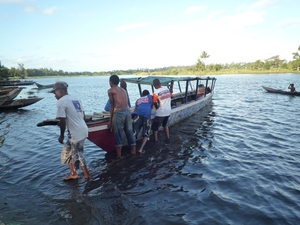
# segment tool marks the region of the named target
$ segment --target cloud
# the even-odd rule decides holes
[[[239,11],[256,10],[256,11],[259,10],[264,10],[268,9],[272,6],[278,1],[276,0],[262,0],[258,1],[250,5],[246,5],[244,4],[240,6],[237,10]]]
[[[35,11],[34,7],[30,6],[25,6],[23,9],[24,11],[30,13]]]
[[[256,10],[263,10],[268,8],[274,4],[274,3],[278,1],[276,0],[262,0],[258,1],[254,3],[249,6],[249,9]]]
[[[300,26],[300,19],[288,19],[286,20],[285,20],[279,23],[278,26],[285,28],[289,27],[293,27]]]
[[[146,22],[143,23],[129,24],[118,27],[115,28],[116,31],[123,31],[131,29],[133,29],[146,26],[150,25],[152,23]]]
[[[197,12],[206,10],[207,7],[205,6],[191,6],[189,7],[185,10],[184,14],[191,14]]]
[[[55,7],[50,7],[52,8],[46,8],[42,10],[43,14],[52,15],[54,11]]]
[[[0,4],[3,3],[19,3],[24,1],[22,0],[0,0]]]
[[[235,29],[239,29],[253,25],[260,23],[261,23],[265,20],[264,19],[263,17],[265,13],[263,12],[248,11],[246,12],[234,15],[228,16],[222,19],[225,26],[225,27],[231,29],[229,30]]]
[[[25,12],[30,13],[39,13],[47,15],[51,15],[53,14],[55,9],[56,9],[56,7],[44,8],[37,7],[33,6],[31,6],[27,5],[29,6],[24,6],[23,9]]]

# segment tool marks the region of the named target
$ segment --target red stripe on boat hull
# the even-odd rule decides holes
[[[88,139],[103,150],[107,152],[110,152],[115,151],[114,138],[113,132],[107,129],[107,126],[108,122],[106,121],[104,122],[93,123],[91,124],[87,123],[89,130]]]

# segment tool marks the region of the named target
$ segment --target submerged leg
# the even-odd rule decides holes
[[[70,171],[70,175],[64,178],[65,181],[71,180],[78,179],[78,176],[74,168],[73,162],[72,164],[71,162],[69,163],[68,164]]]
[[[131,154],[135,155],[136,153],[136,145],[131,145]]]
[[[155,142],[159,141],[158,140],[158,136],[157,138],[158,131],[153,131],[154,141]]]
[[[142,143],[138,152],[143,153],[143,149],[148,139],[148,137],[144,137],[142,141]]]
[[[116,147],[117,154],[117,158],[121,158],[121,152],[122,146],[118,146],[120,147]]]
[[[86,167],[86,166],[82,167],[81,168],[83,172],[84,176],[85,179],[89,179],[90,177],[88,170]]]
[[[166,139],[166,143],[170,143],[169,130],[168,126],[165,126],[164,130],[165,132]]]

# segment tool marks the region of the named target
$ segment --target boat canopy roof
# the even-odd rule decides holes
[[[199,77],[201,76],[190,77],[164,76],[148,76],[146,77],[128,78],[121,78],[121,80],[126,81],[124,82],[139,84],[153,85],[153,80],[155,79],[159,79],[161,84],[164,85],[168,85],[170,82],[175,81],[184,81],[203,80],[216,80],[216,78],[212,77]]]

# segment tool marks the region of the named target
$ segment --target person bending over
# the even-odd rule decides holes
[[[151,109],[153,105],[153,104],[156,100],[152,98],[148,90],[144,90],[142,93],[142,97],[141,97],[136,101],[134,110],[132,114],[133,116],[133,131],[136,139],[142,127],[142,136],[143,138],[142,143],[138,151],[138,152],[143,153],[143,149],[146,143],[149,138],[151,129]]]

